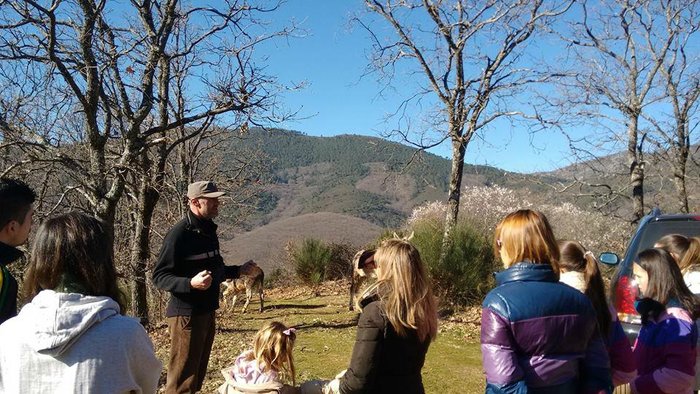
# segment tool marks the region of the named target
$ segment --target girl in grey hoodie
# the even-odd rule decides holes
[[[152,343],[146,332],[137,320],[122,315],[121,299],[108,236],[99,220],[81,213],[68,213],[50,219],[43,223],[38,232],[33,247],[24,285],[25,296],[32,301],[23,307],[20,313],[0,326],[0,337],[3,341],[0,353],[0,393],[156,393],[162,364],[155,356]]]

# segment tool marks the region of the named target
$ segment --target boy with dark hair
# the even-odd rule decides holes
[[[22,257],[22,252],[15,247],[23,244],[27,241],[31,228],[34,209],[32,205],[36,198],[35,194],[23,181],[7,178],[0,178],[0,324],[17,314],[17,298],[18,284],[6,266]]]

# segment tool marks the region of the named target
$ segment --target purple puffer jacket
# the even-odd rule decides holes
[[[642,394],[671,393],[685,394],[693,392],[696,356],[697,328],[689,313],[680,307],[676,302],[672,302],[656,320],[651,320],[642,326],[633,351],[636,358],[639,371],[639,375],[632,383],[632,392]]]
[[[486,296],[482,306],[481,345],[484,371],[486,371],[487,393],[535,393],[539,391],[550,393],[610,393],[612,385],[609,359],[603,340],[597,327],[595,312],[588,298],[579,291],[559,282],[551,267],[546,264],[519,263],[496,275],[497,287]]]

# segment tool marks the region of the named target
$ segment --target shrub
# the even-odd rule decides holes
[[[475,186],[463,188],[460,201],[460,221],[467,220],[483,230],[488,237],[492,236],[496,224],[508,214],[516,210],[528,208],[542,211],[548,218],[558,239],[566,239],[579,241],[596,255],[604,251],[622,252],[633,229],[622,219],[605,215],[597,211],[588,211],[569,203],[533,202],[536,197],[526,192],[513,190],[499,186]],[[444,222],[448,206],[443,202],[430,202],[415,208],[407,221],[409,229],[415,221],[430,220]]]
[[[559,205],[544,205],[542,210],[548,218],[558,239],[575,240],[580,242],[597,256],[600,252],[611,251],[618,253],[622,253],[633,229],[626,220],[604,215],[598,212],[585,211],[569,203],[563,203]]]
[[[331,249],[321,241],[313,238],[308,238],[303,240],[300,244],[293,244],[289,249],[289,254],[296,274],[304,283],[317,284],[324,280],[326,267],[328,266],[331,258]]]
[[[299,244],[291,244],[287,246],[288,255],[297,276],[302,282],[313,284],[317,284],[323,281],[345,278],[349,276],[351,272],[351,262],[355,252],[355,248],[348,244],[338,243],[325,243],[320,240],[310,238],[304,240]]]
[[[264,281],[264,287],[269,288],[283,286],[287,286],[292,284],[293,273],[286,269],[282,267],[277,267],[272,270],[272,272],[266,275]]]
[[[557,238],[579,241],[596,255],[605,251],[621,252],[631,233],[631,227],[623,220],[603,214],[597,211],[588,211],[570,203],[555,203],[548,201],[532,202],[537,200],[537,196],[524,192],[519,192],[499,186],[483,186],[479,187],[465,187],[461,195],[459,223],[471,223],[472,230],[486,238],[486,248],[490,248],[490,240],[496,225],[505,215],[518,209],[530,208],[540,210],[548,217]],[[406,224],[408,228],[423,226],[427,223],[432,223],[433,231],[431,243],[435,245],[435,253],[439,252],[447,206],[444,202],[429,202],[414,209]],[[451,256],[463,254],[460,250],[451,250],[442,271],[460,270]],[[454,234],[453,245],[459,248],[466,247],[463,240],[458,238],[468,237],[466,234]],[[438,260],[439,254],[432,257],[425,257],[427,263]],[[441,280],[440,273],[431,271],[436,279],[436,284]],[[432,253],[421,250],[422,255]],[[457,295],[455,300],[461,300],[462,296]],[[456,294],[453,290],[449,294]]]
[[[464,220],[459,221],[452,233],[452,245],[443,263],[439,261],[443,230],[443,222],[439,220],[427,219],[413,221],[409,229],[415,233],[412,241],[419,251],[424,262],[432,278],[435,290],[443,302],[462,305],[478,302],[493,285],[494,260],[489,239],[479,227],[468,221]]]
[[[345,243],[330,243],[328,246],[330,250],[331,257],[325,269],[325,280],[333,280],[337,279],[348,278],[352,272],[352,259],[357,250],[352,245]]]

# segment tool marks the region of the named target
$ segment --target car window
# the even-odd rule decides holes
[[[688,236],[700,236],[700,221],[692,220],[688,221],[684,220],[674,221],[666,220],[668,221],[651,221],[638,230],[637,239],[632,242],[623,262],[618,268],[618,275],[612,284],[612,293],[613,303],[618,312],[618,315],[621,321],[631,323],[639,323],[639,319],[636,311],[634,307],[634,302],[638,294],[638,289],[637,284],[632,275],[632,262],[641,251],[652,247],[661,238],[666,235],[678,233]]]
[[[700,221],[650,221],[643,229],[643,233],[640,234],[640,241],[630,257],[633,259],[642,251],[649,248],[652,248],[657,241],[664,236],[670,234],[681,234],[692,237],[696,236],[700,236]]]

